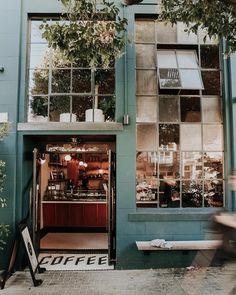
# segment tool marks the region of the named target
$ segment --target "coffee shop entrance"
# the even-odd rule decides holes
[[[90,142],[88,141],[79,142],[76,137],[69,141],[45,143],[44,149],[34,149],[34,163],[32,203],[32,215],[33,241],[40,252],[57,251],[76,251],[80,252],[93,251],[97,252],[108,253],[108,259],[111,264],[115,258],[115,155],[114,151],[115,143],[110,141],[104,142]]]

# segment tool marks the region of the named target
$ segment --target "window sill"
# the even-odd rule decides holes
[[[219,208],[215,208],[191,209],[163,209],[157,210],[156,208],[154,213],[153,209],[141,208],[142,212],[129,213],[128,216],[128,221],[133,222],[149,222],[172,221],[208,221],[212,216],[214,214],[221,210],[222,212],[222,208],[219,210]],[[148,212],[147,210],[152,210]]]
[[[92,122],[70,122],[66,123],[56,122],[41,122],[43,123],[37,122],[31,122],[29,123],[18,123],[17,130],[20,131],[30,131],[45,130],[56,131],[61,130],[65,131],[70,130],[92,130],[90,131],[97,130],[101,130],[122,131],[123,129],[123,124],[114,122],[106,122],[102,123]]]

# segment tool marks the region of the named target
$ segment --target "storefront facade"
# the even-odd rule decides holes
[[[101,204],[96,202],[91,211],[86,211],[87,203],[82,208],[70,204],[61,206],[60,218],[67,210],[67,215],[60,219],[60,224],[45,215],[40,210],[39,231],[48,223],[48,227],[83,227],[110,228],[110,238],[107,249],[117,269],[167,267],[177,267],[191,265],[197,251],[156,251],[146,255],[136,247],[136,241],[147,241],[155,239],[176,240],[203,240],[212,239],[209,218],[215,212],[223,208],[234,211],[236,206],[233,195],[227,184],[228,175],[235,164],[234,99],[236,92],[234,81],[235,56],[224,60],[221,53],[224,46],[216,40],[208,40],[204,44],[201,32],[196,36],[186,34],[182,23],[173,27],[164,25],[156,20],[156,5],[150,1],[128,7],[117,2],[121,12],[128,20],[127,36],[133,41],[126,48],[126,53],[108,71],[98,70],[94,73],[85,65],[72,65],[62,61],[59,55],[46,50],[48,44],[41,38],[39,26],[44,18],[54,21],[61,13],[62,7],[58,1],[27,0],[7,2],[1,10],[1,27],[2,47],[0,51],[0,66],[5,69],[0,74],[1,91],[0,112],[7,113],[12,126],[9,136],[1,145],[1,158],[7,162],[5,194],[7,199],[7,207],[1,209],[1,222],[12,225],[12,238],[16,232],[15,224],[30,214],[30,224],[34,216],[30,210],[30,196],[34,195],[33,185],[36,161],[43,157],[47,165],[40,169],[41,191],[40,208],[54,205],[53,201],[68,201],[68,195],[60,192],[69,190],[68,179],[73,180],[75,187],[81,189],[79,182],[83,169],[87,171],[91,189],[98,189],[97,181],[103,173],[110,174],[113,200],[105,206],[113,205],[112,212],[99,215]],[[90,165],[76,171],[76,176],[71,171],[72,160]],[[74,217],[75,223],[67,216],[78,215],[79,210],[83,210],[84,221]],[[2,254],[6,262],[10,247],[7,247]],[[90,223],[95,211],[99,214],[94,223]],[[109,160],[108,150],[115,154],[115,158]],[[100,191],[90,192],[95,198]],[[67,163],[65,157],[68,153],[71,157]],[[67,113],[69,123],[65,117],[61,113]],[[6,26],[10,18],[12,25]]]

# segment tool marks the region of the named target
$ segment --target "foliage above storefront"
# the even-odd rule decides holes
[[[126,41],[123,33],[126,28],[127,20],[119,16],[119,8],[112,2],[108,2],[105,0],[101,0],[100,4],[94,0],[60,0],[66,9],[67,13],[63,15],[61,21],[53,24],[45,23],[41,26],[43,32],[43,36],[48,42],[51,47],[55,49],[60,49],[69,60],[75,62],[86,62],[93,68],[99,67],[108,68],[115,58],[121,57]]]
[[[175,24],[180,21],[185,23],[187,26],[189,31],[196,33],[198,28],[205,29],[209,36],[211,38],[219,36],[221,38],[225,38],[227,42],[227,48],[224,54],[228,55],[236,51],[236,8],[234,4],[228,3],[228,1],[214,0],[162,0],[160,19]]]

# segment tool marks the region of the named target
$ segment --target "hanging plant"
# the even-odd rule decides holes
[[[108,68],[114,61],[114,59],[119,57],[123,54],[123,50],[126,43],[125,37],[123,33],[126,29],[127,19],[119,17],[119,8],[112,2],[108,2],[105,0],[101,0],[101,4],[97,4],[96,0],[60,0],[66,8],[67,13],[63,15],[60,22],[58,21],[52,24],[46,22],[40,26],[43,32],[42,36],[48,41],[50,47],[54,49],[59,49],[71,62],[75,62],[81,64],[87,64],[93,68],[99,67],[104,68]]]

